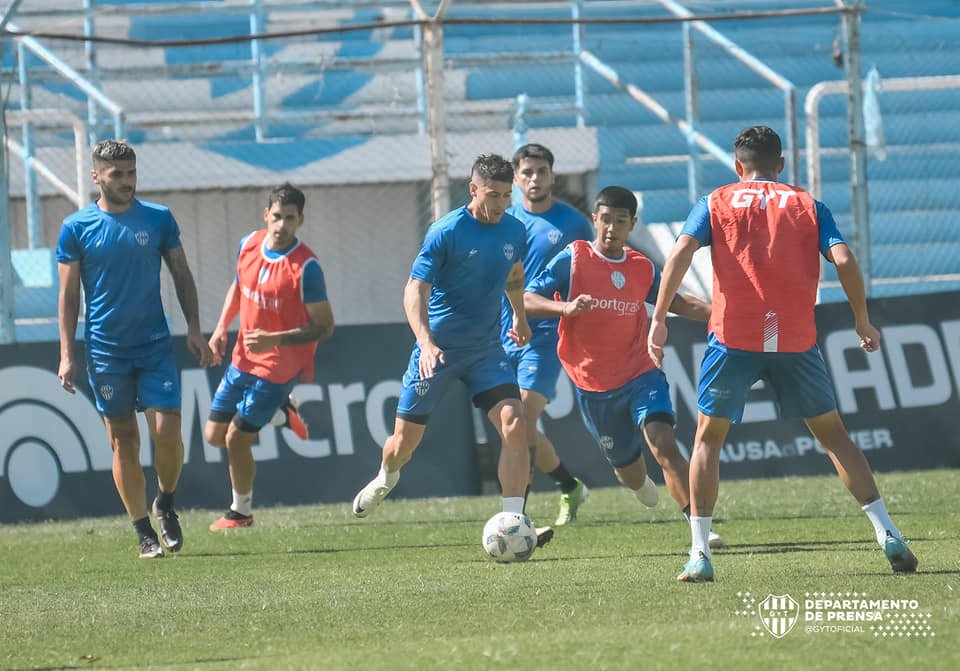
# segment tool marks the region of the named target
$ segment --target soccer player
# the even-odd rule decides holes
[[[161,301],[160,284],[161,259],[169,268],[187,325],[186,345],[204,367],[211,365],[213,356],[200,329],[196,286],[182,246],[178,225],[167,206],[136,199],[136,151],[124,141],[108,140],[94,146],[92,178],[99,189],[98,200],[64,219],[58,242],[60,361],[58,375],[63,389],[74,394],[78,365],[74,355],[75,336],[79,315],[81,284],[85,298],[86,367],[98,411],[102,414],[113,454],[113,478],[119,494],[139,538],[140,558],[158,558],[165,555],[149,517],[144,473],[140,463],[140,438],[135,411],[144,410],[155,447],[155,463],[159,492],[152,506],[159,523],[163,544],[171,553],[183,548],[182,530],[174,506],[174,494],[183,464],[180,378]]]
[[[521,346],[530,340],[530,330],[523,307],[525,232],[523,224],[506,212],[512,196],[513,166],[497,154],[480,155],[473,164],[469,186],[471,201],[434,222],[427,232],[404,291],[403,307],[416,340],[402,383],[394,430],[383,446],[381,467],[377,476],[360,490],[353,501],[353,513],[360,518],[370,515],[398,483],[401,467],[407,463],[422,439],[430,415],[451,381],[459,377],[466,385],[475,405],[488,416],[503,440],[498,469],[504,512],[523,513],[531,463],[518,385],[499,340],[500,299],[505,290],[513,310],[511,337]],[[540,544],[553,532],[546,528]]]
[[[317,342],[330,336],[334,329],[334,318],[326,292],[323,272],[315,254],[295,235],[304,222],[305,194],[287,182],[271,190],[263,214],[265,226],[241,239],[235,279],[228,288],[219,320],[210,339],[210,345],[218,360],[226,353],[227,329],[239,314],[239,329],[232,359],[214,396],[204,436],[210,444],[227,449],[233,500],[227,512],[210,526],[211,531],[249,527],[253,524],[252,497],[256,469],[251,447],[261,428],[270,422],[278,411],[282,411],[300,438],[308,438],[305,427],[295,408],[288,400],[291,389],[300,381],[312,382]]]
[[[655,483],[648,477],[642,451],[643,439],[662,468],[667,489],[687,517],[689,513],[688,464],[679,450],[674,435],[675,418],[665,375],[653,363],[646,351],[647,317],[645,302],[653,303],[659,287],[659,270],[647,257],[625,245],[636,222],[637,200],[631,191],[618,185],[603,188],[594,201],[593,218],[596,233],[593,242],[578,240],[565,247],[527,287],[524,296],[525,309],[532,316],[559,318],[558,358],[575,384],[577,399],[586,425],[623,486],[633,491],[641,503],[649,507],[657,506],[659,498]],[[708,321],[711,306],[694,297],[677,293],[669,305],[672,312],[700,321]],[[716,547],[723,543],[718,534],[711,539]]]
[[[559,513],[554,525],[561,526],[575,522],[578,509],[589,493],[582,480],[571,475],[560,459],[553,444],[538,427],[538,422],[547,403],[555,397],[560,365],[556,352],[557,340],[557,319],[530,319],[531,341],[520,347],[510,336],[513,313],[508,301],[504,297],[501,313],[501,341],[518,380],[526,424],[528,445],[534,446],[535,466],[550,476],[561,491]],[[525,225],[527,250],[522,260],[525,278],[535,278],[555,255],[573,240],[591,240],[592,232],[588,218],[569,204],[556,200],[552,191],[555,179],[553,171],[554,157],[549,149],[539,144],[526,144],[513,154],[514,180],[523,197],[522,203],[511,206],[507,211]]]
[[[743,129],[733,143],[738,182],[717,189],[694,205],[665,265],[649,335],[649,354],[661,366],[667,334],[665,314],[697,248],[709,244],[714,272],[713,307],[706,351],[701,365],[698,400],[698,422],[690,469],[692,503],[690,559],[677,579],[688,582],[713,581],[714,573],[706,537],[718,492],[720,452],[731,424],[740,421],[749,387],[762,378],[774,392],[783,415],[802,417],[808,428],[829,455],[842,480],[874,526],[876,538],[895,572],[914,572],[918,562],[888,514],[865,456],[850,438],[839,415],[832,384],[816,342],[814,312],[820,267],[819,254],[833,263],[852,309],[861,348],[870,353],[880,348],[880,333],[870,321],[862,276],[854,256],[842,238],[829,209],[800,188],[776,181],[784,166],[779,135],[766,126]]]

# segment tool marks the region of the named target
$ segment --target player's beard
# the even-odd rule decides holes
[[[111,205],[120,206],[129,205],[135,197],[136,189],[135,187],[128,192],[122,192],[117,190],[106,188],[101,185],[101,188],[104,199]]]

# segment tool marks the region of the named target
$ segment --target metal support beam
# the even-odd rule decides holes
[[[860,13],[863,7],[859,0],[852,5],[848,5],[842,0],[837,0],[838,5],[856,10],[844,14],[842,18],[845,45],[844,56],[845,73],[848,85],[848,99],[847,112],[851,169],[851,212],[853,225],[852,246],[863,274],[867,297],[872,296],[872,274],[869,235],[869,205],[867,175],[867,158],[863,112],[863,96],[860,46]]]

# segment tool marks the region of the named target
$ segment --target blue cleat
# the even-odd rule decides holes
[[[919,561],[907,546],[907,541],[901,538],[896,537],[888,530],[883,546],[884,553],[895,573],[911,573],[915,572]]]
[[[681,582],[713,582],[714,576],[712,565],[709,558],[701,551],[697,559],[692,559],[685,564],[683,572],[676,579]]]

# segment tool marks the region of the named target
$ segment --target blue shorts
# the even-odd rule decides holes
[[[420,380],[418,367],[420,354],[419,344],[414,346],[407,368],[403,376],[397,411],[399,417],[418,423],[426,423],[426,419],[436,407],[452,379],[461,379],[466,385],[475,405],[485,411],[493,407],[484,393],[500,387],[512,387],[512,390],[501,390],[500,398],[520,398],[515,375],[500,343],[496,342],[481,349],[460,350],[454,349],[444,350],[445,363],[436,370],[432,378]]]
[[[167,338],[134,350],[128,350],[121,357],[91,348],[87,349],[87,363],[88,377],[98,411],[108,418],[123,418],[148,408],[181,408],[180,376],[177,368],[171,339]]]
[[[698,395],[698,408],[704,415],[726,418],[736,423],[741,420],[748,392],[756,381],[763,379],[773,391],[782,417],[812,418],[838,408],[835,393],[819,348],[815,346],[802,353],[754,352],[726,348],[710,344],[707,348],[701,365]]]
[[[278,410],[286,401],[290,392],[297,381],[296,377],[288,382],[281,384],[273,383],[249,373],[242,372],[231,364],[227,369],[214,395],[211,405],[211,421],[227,422],[237,414],[249,425],[260,428],[268,424]]]
[[[641,458],[644,437],[642,427],[647,418],[674,424],[675,418],[669,392],[669,385],[662,370],[654,368],[620,387],[606,392],[592,392],[576,389],[576,395],[585,425],[600,447],[607,461],[615,468],[626,467]]]
[[[534,391],[549,400],[555,399],[557,382],[561,369],[561,365],[554,344],[541,347],[527,346],[506,351],[506,356],[516,374],[518,384],[520,389]]]

